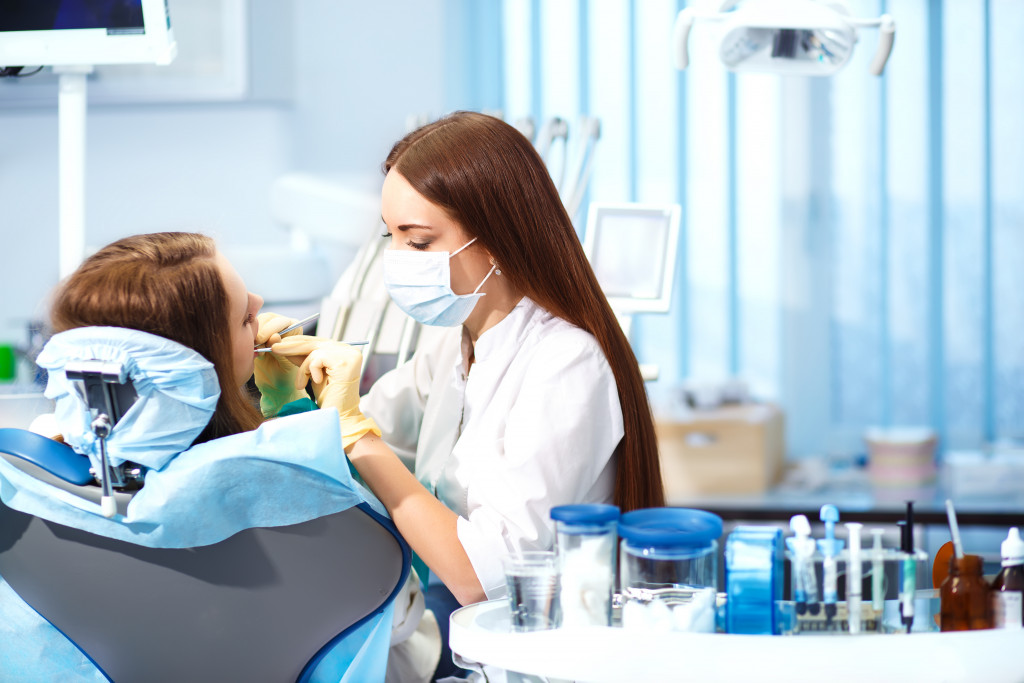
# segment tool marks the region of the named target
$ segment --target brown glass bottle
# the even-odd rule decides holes
[[[965,555],[961,558],[954,557],[950,558],[950,571],[940,588],[941,631],[954,631],[988,629],[992,627],[992,606],[989,586],[982,576],[982,557],[975,555]]]

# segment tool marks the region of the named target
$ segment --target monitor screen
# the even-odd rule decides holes
[[[164,0],[0,0],[0,66],[90,65],[128,63],[168,63],[173,59],[176,49]]]
[[[589,211],[584,242],[584,250],[613,309],[620,314],[643,312],[665,312],[669,310],[679,233],[680,207],[676,205],[661,206],[634,204],[592,204]]]
[[[60,0],[0,0],[0,31],[34,31],[88,29],[100,29],[117,33],[145,33],[141,0],[103,0],[68,2]]]

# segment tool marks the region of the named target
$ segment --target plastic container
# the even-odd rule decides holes
[[[989,586],[982,576],[982,558],[977,555],[968,555],[958,558],[954,555],[950,560],[950,572],[940,587],[940,627],[942,632],[987,629],[992,628],[992,610]]]
[[[556,548],[561,585],[560,597],[563,627],[586,626],[607,626],[611,625],[612,599],[615,585],[619,508],[613,505],[591,504],[579,504],[553,507],[550,514],[556,525]]]
[[[1024,542],[1021,538],[1017,527],[1012,527],[1001,546],[1002,569],[995,578],[992,586],[993,622],[994,628],[1024,629],[1024,565]]]
[[[775,527],[765,526],[741,526],[736,527],[727,539],[724,553],[726,568],[725,575],[727,602],[725,629],[728,633],[741,634],[773,634],[781,632],[778,622],[777,602],[783,599],[784,556],[782,530]],[[813,574],[813,563],[809,569]]]
[[[705,511],[682,508],[651,508],[624,513],[619,520],[620,553],[619,557],[623,628],[656,631],[714,632],[718,569],[717,564],[718,540],[722,533],[721,517]]]

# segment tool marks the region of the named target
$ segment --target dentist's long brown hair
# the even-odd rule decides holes
[[[221,393],[213,416],[194,444],[253,429],[263,422],[261,414],[245,391],[234,383],[227,328],[229,317],[226,289],[214,260],[216,249],[214,241],[207,236],[195,233],[168,232],[130,236],[105,246],[87,259],[56,291],[50,313],[54,333],[85,326],[112,326],[139,330],[173,340],[194,350],[213,364],[217,372]]]
[[[471,236],[476,237],[493,257],[511,286],[551,313],[592,334],[599,343],[614,374],[623,416],[625,436],[618,453],[614,499],[622,511],[665,505],[652,417],[637,360],[599,285],[545,165],[529,141],[513,127],[496,118],[471,112],[458,112],[410,133],[395,145],[384,164],[385,173],[394,168],[424,197],[445,210]]]

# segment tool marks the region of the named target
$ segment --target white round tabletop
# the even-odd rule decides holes
[[[618,683],[628,681],[751,681],[788,683],[818,681],[859,683],[866,680],[905,683],[909,681],[1011,683],[1024,683],[1024,630],[995,630],[948,633],[771,636],[686,633],[646,633],[608,627],[567,628],[526,633],[511,633],[507,603],[503,598],[464,607],[451,614],[450,647],[463,659],[502,669],[552,678],[593,683]]]

